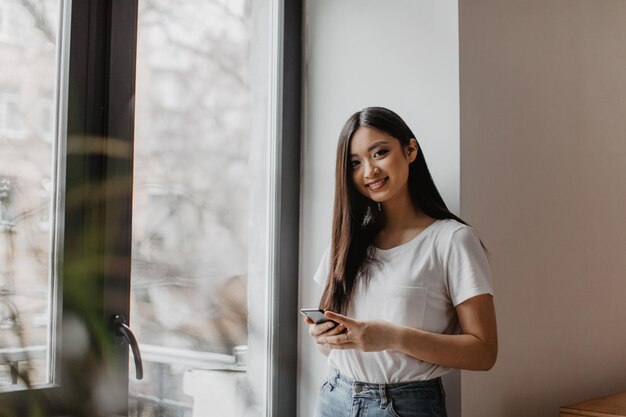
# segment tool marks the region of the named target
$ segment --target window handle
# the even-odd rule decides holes
[[[136,379],[141,380],[143,377],[143,368],[141,356],[139,346],[135,337],[133,333],[127,324],[124,315],[116,315],[114,318],[114,322],[115,334],[126,339],[127,340],[132,351],[133,356],[135,365],[136,373]]]

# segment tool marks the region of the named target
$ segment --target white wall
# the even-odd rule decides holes
[[[558,415],[560,406],[626,390],[626,165],[626,122],[624,116],[626,104],[626,2],[622,0],[485,0],[478,2],[460,2],[461,139],[462,207],[465,218],[476,225],[492,254],[500,344],[498,363],[489,373],[463,374],[463,417],[546,417]]]
[[[347,117],[366,106],[385,106],[400,114],[418,137],[435,180],[450,209],[459,212],[459,90],[458,67],[458,13],[456,0],[310,0],[305,3],[305,66],[304,85],[305,95],[301,229],[300,306],[317,306],[322,291],[310,280],[330,239],[336,145],[340,130]],[[312,416],[319,385],[326,372],[325,356],[317,352],[303,324],[300,329],[299,412],[300,417]],[[449,382],[450,417],[457,415],[454,408],[460,401],[457,378],[450,378]]]

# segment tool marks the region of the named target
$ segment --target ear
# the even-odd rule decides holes
[[[419,147],[415,138],[410,138],[409,143],[406,147],[406,153],[409,163],[412,163],[416,158],[419,151]]]

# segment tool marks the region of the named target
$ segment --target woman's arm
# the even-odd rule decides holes
[[[470,298],[456,307],[462,334],[454,335],[438,334],[381,321],[359,321],[331,312],[326,313],[327,317],[342,324],[348,329],[347,335],[319,335],[317,341],[330,349],[358,349],[364,351],[376,351],[393,349],[424,361],[447,367],[470,370],[489,370],[495,363],[498,349],[495,311],[492,295],[486,294]]]

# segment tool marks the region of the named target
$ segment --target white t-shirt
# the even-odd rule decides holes
[[[459,328],[455,306],[474,296],[493,293],[489,263],[478,238],[473,229],[452,219],[436,220],[409,242],[387,250],[375,248],[375,257],[379,262],[373,262],[370,271],[370,280],[368,286],[358,285],[355,289],[350,310],[347,315],[358,320],[382,320],[441,334],[458,334]],[[363,352],[351,349],[345,350],[334,349],[329,354],[328,363],[350,378],[360,381],[374,383],[392,383],[432,379],[448,373],[451,369],[422,361],[394,350],[374,352]],[[324,288],[330,265],[330,246],[325,252],[313,279]]]

